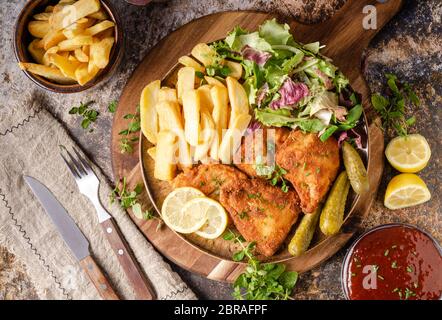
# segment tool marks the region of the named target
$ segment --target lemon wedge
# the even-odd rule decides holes
[[[404,173],[396,176],[390,181],[387,187],[384,200],[384,205],[388,208],[394,210],[414,206],[430,200],[431,195],[425,183],[421,178],[414,174]]]
[[[207,218],[205,224],[197,231],[195,233],[200,236],[207,239],[214,239],[222,235],[226,228],[228,223],[228,217],[226,212],[222,205],[218,202],[209,198],[202,197],[200,198],[196,198],[186,203],[182,210],[185,212],[193,213],[200,212],[202,213],[198,213],[203,216],[204,212]]]
[[[184,187],[182,188],[178,188],[171,192],[166,198],[163,203],[161,213],[163,220],[168,227],[178,232],[187,234],[192,233],[200,229],[205,224],[207,219],[206,212],[202,210],[196,211],[183,210],[183,206],[191,200],[200,197],[204,197],[203,193],[197,189],[189,187]]]
[[[422,135],[416,134],[412,134],[405,136],[397,137],[391,140],[387,146],[385,154],[390,164],[396,169],[401,172],[410,173],[415,173],[425,168],[431,156],[431,149],[426,139]]]

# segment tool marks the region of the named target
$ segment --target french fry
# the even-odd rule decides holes
[[[63,34],[65,35],[67,39],[71,39],[77,36],[82,35],[86,35],[85,30],[92,26],[96,20],[92,19],[82,18],[68,27],[62,30]]]
[[[36,39],[35,39],[29,44],[28,49],[33,59],[39,64],[43,64],[43,55],[44,57],[45,52],[42,48],[38,48],[36,44],[40,41]]]
[[[227,86],[229,99],[232,109],[232,113],[241,114],[249,114],[249,104],[247,94],[245,90],[241,84],[235,79],[230,76],[226,78],[226,82]]]
[[[54,13],[49,21],[53,30],[60,30],[67,27],[82,18],[92,14],[99,10],[101,5],[99,0],[80,0],[70,5],[64,6],[61,10]]]
[[[75,37],[74,38],[65,40],[58,43],[59,51],[73,51],[76,49],[82,48],[82,46],[87,45],[91,45],[93,44],[93,40],[92,36],[86,35],[79,35]]]
[[[38,21],[48,21],[52,14],[51,12],[42,12],[44,13],[39,13],[34,15],[33,18]]]
[[[78,48],[74,50],[74,54],[78,61],[83,62],[87,62],[89,61],[89,57],[84,52],[81,48]]]
[[[62,31],[58,31],[50,30],[42,39],[39,43],[38,46],[43,48],[46,50],[57,45],[60,42],[66,39],[66,38]]]
[[[114,37],[115,29],[113,28],[109,28],[99,33],[95,36],[97,39],[102,40],[106,38]]]
[[[195,71],[201,72],[203,73],[205,72],[205,68],[200,64],[192,58],[188,56],[183,56],[178,59],[178,62],[187,67],[191,67],[195,69]]]
[[[159,118],[159,123],[160,131],[167,130],[173,132],[177,135],[178,139],[178,150],[179,164],[183,167],[190,167],[192,164],[192,159],[190,151],[190,147],[185,138],[184,125],[184,121],[182,117],[180,109],[180,105],[175,101],[166,100],[162,100],[157,103],[156,107]]]
[[[54,6],[48,6],[45,8],[45,12],[50,13],[52,13],[54,9]]]
[[[165,100],[159,100],[158,98],[158,102],[156,105],[156,110],[158,114],[159,120],[159,131],[165,130],[173,131],[176,135],[181,136],[181,132],[183,131],[184,127],[179,105],[177,102]]]
[[[226,132],[223,138],[219,148],[219,152],[218,156],[222,163],[227,164],[231,164],[233,154],[236,152],[241,143],[241,138],[244,132],[247,128],[250,122],[251,118],[250,114],[239,114],[235,119],[232,125]]]
[[[212,99],[210,90],[212,86],[208,85],[203,85],[196,90],[198,90],[200,94],[201,104],[201,109],[208,112],[210,114],[211,114],[214,106]]]
[[[90,46],[84,46],[83,45],[82,50],[84,53],[85,54],[89,57],[90,55]]]
[[[193,90],[194,88],[195,76],[195,69],[194,69],[190,67],[184,67],[180,69],[179,68],[177,81],[176,85],[178,97],[178,99],[181,104],[182,100],[182,96],[185,91]]]
[[[92,18],[98,20],[104,20],[108,19],[108,16],[106,12],[102,9],[99,10],[89,15],[86,17]]]
[[[229,66],[230,72],[229,76],[238,80],[241,78],[243,72],[243,68],[241,64],[240,63],[226,60],[225,63],[225,64],[228,68]]]
[[[200,139],[199,144],[195,147],[194,156],[194,161],[199,161],[207,157],[207,154],[211,146],[216,133],[215,126],[212,118],[210,114],[206,112],[201,112],[201,126]]]
[[[227,129],[227,126],[229,117],[228,96],[227,89],[222,86],[213,86],[210,91],[214,107],[212,112],[212,116],[215,124],[216,130],[216,135],[212,144],[210,151],[210,157],[213,159],[218,160],[218,155],[219,145],[222,139],[223,130]]]
[[[69,54],[68,59],[69,61],[78,62],[79,64],[80,60],[79,62],[78,59],[72,54]]]
[[[44,54],[42,61],[43,64],[47,66],[49,66],[51,63],[49,58],[51,54],[57,53],[59,48],[57,47],[59,46],[56,46],[49,48]]]
[[[140,100],[140,118],[141,130],[144,135],[150,142],[154,144],[157,142],[158,126],[158,116],[156,108],[156,105],[158,101],[158,95],[160,88],[160,81],[158,80],[152,82],[145,86],[142,92]]]
[[[208,84],[214,86],[218,86],[225,87],[225,84],[219,80],[215,78],[209,76],[205,76],[204,78]]]
[[[156,147],[151,147],[147,149],[147,154],[154,160],[155,160],[156,154]]]
[[[105,68],[109,62],[109,58],[112,47],[114,43],[114,38],[106,38],[98,42],[90,44],[90,61],[92,61],[95,65],[101,69]]]
[[[215,62],[216,52],[205,43],[199,43],[192,49],[191,54],[205,66],[209,66],[214,64]]]
[[[189,90],[184,92],[182,99],[183,101],[183,111],[185,123],[184,125],[185,137],[186,141],[192,146],[197,146],[199,142],[200,122],[200,112],[201,108],[200,101],[200,95],[198,91],[194,90]]]
[[[55,54],[51,54],[49,55],[49,59],[50,63],[54,64],[57,68],[59,68],[63,75],[72,79],[77,80],[75,72],[76,70],[80,65],[80,63],[76,63],[68,60],[68,58],[56,53]]]
[[[71,78],[65,77],[59,69],[53,67],[49,67],[44,65],[32,63],[19,63],[20,68],[24,70],[26,70],[32,73],[46,78],[52,81],[62,84],[71,84],[74,82]]]
[[[176,89],[174,89],[167,87],[162,87],[159,92],[158,99],[158,101],[167,101],[171,102],[178,103],[177,94],[177,93]]]
[[[175,177],[176,167],[175,161],[176,143],[176,136],[173,132],[169,131],[162,131],[158,133],[157,140],[156,150],[155,154],[155,158],[154,177],[160,180],[166,181],[170,181]]]
[[[106,30],[115,26],[115,23],[111,21],[108,20],[104,20],[88,28],[84,31],[84,34],[87,35],[93,36]]]
[[[30,21],[28,25],[28,30],[31,35],[37,38],[41,38],[45,37],[45,35],[49,33],[50,29],[50,26],[48,22],[46,21]]]
[[[98,67],[94,66],[90,72],[87,63],[82,63],[76,68],[75,73],[75,77],[78,83],[83,86],[84,85],[90,81],[96,76],[100,69]]]

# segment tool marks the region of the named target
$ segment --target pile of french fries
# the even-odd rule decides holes
[[[249,104],[247,95],[242,85],[238,82],[243,72],[241,64],[226,60],[216,62],[229,66],[230,74],[225,79],[207,76],[205,67],[215,64],[215,52],[206,44],[202,43],[195,46],[191,53],[193,57],[187,56],[180,57],[179,61],[183,66],[178,71],[177,81],[174,88],[162,87],[159,80],[151,82],[143,89],[140,101],[141,130],[145,136],[154,146],[148,149],[148,153],[155,161],[154,177],[160,180],[168,181],[174,178],[178,168],[189,168],[195,163],[215,163],[220,161],[227,164],[232,162],[233,154],[241,142],[240,138],[250,123]]]
[[[115,41],[114,34],[115,23],[110,21],[99,0],[61,0],[54,6],[47,6],[44,12],[33,15],[34,20],[28,23],[28,31],[35,39],[29,44],[28,49],[36,63],[19,63],[21,68],[60,84],[69,84],[76,83],[83,85],[91,80],[103,69],[108,65],[110,53]]]

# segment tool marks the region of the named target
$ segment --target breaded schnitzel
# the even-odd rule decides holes
[[[335,138],[331,137],[324,142],[320,140],[317,134],[313,133],[304,133],[300,130],[290,131],[290,134],[282,145],[278,145],[276,151],[276,163],[287,171],[284,178],[290,181],[296,190],[301,201],[301,206],[304,212],[309,213],[313,212],[321,202],[327,193],[338,172],[340,164],[339,149],[338,144]]]
[[[272,186],[262,179],[254,179],[236,180],[226,184],[221,188],[220,201],[223,206],[227,209],[237,229],[246,240],[252,242],[256,242],[256,251],[268,257],[272,256],[276,252],[287,236],[296,220],[300,212],[299,203],[299,198],[294,190],[284,193],[280,188]]]
[[[201,164],[185,171],[177,176],[172,183],[174,188],[183,187],[193,187],[200,190],[206,195],[216,199],[220,198],[219,197],[220,188],[226,183],[233,181],[248,178],[245,174],[238,170],[230,166],[221,164]]]

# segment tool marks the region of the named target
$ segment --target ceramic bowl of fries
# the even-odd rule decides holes
[[[37,0],[28,2],[20,13],[16,24],[14,45],[18,65],[32,81],[42,88],[59,93],[70,93],[79,92],[91,88],[109,77],[121,61],[123,53],[123,39],[119,20],[115,10],[107,0]]]

